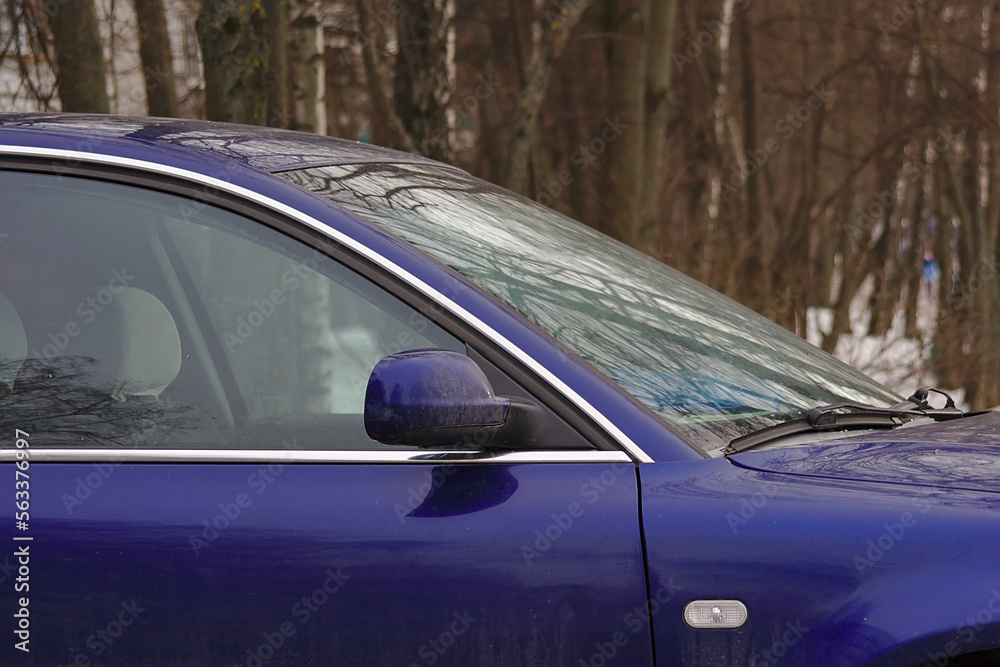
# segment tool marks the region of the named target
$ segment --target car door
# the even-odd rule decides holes
[[[406,297],[346,251],[289,231],[293,225],[227,200],[209,206],[173,182],[168,191],[127,185],[130,175],[97,178],[78,168],[75,176],[11,169],[0,170],[0,402],[4,542],[0,576],[7,642],[2,651],[20,664],[294,665],[317,664],[486,665],[652,664],[635,467],[623,453],[595,450],[579,432],[479,352],[486,347]],[[367,438],[361,415],[369,370],[385,355],[418,347],[449,349],[474,356],[500,392],[536,401],[546,425],[540,451],[492,455],[382,445]]]

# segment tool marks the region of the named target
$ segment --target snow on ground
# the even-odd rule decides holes
[[[870,277],[859,291],[850,308],[851,331],[841,337],[835,350],[836,357],[865,373],[904,397],[910,396],[918,387],[934,387],[937,379],[925,367],[929,358],[937,307],[936,293],[939,283],[929,288],[923,284],[918,296],[917,323],[922,336],[918,339],[904,337],[905,325],[902,309],[897,310],[889,331],[885,336],[867,336],[870,317],[867,307],[874,283]],[[823,332],[829,331],[832,320],[832,310],[823,308],[812,308],[807,312],[807,338],[812,344],[820,346]],[[948,391],[960,408],[967,409],[964,400],[964,390]]]

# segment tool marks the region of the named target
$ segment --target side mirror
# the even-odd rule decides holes
[[[523,448],[531,442],[530,431],[532,406],[495,395],[487,377],[473,360],[457,352],[434,349],[409,351],[388,356],[377,363],[370,376],[365,397],[364,422],[368,436],[383,444],[401,444],[427,447],[464,445],[475,448]]]

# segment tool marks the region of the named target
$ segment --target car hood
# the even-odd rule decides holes
[[[945,422],[903,427],[892,430],[826,441],[821,444],[742,453],[728,457],[736,465],[760,471],[807,476],[880,482],[993,492],[1000,492],[1000,412],[990,412],[982,415]]]

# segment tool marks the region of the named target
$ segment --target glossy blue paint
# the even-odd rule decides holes
[[[909,484],[1000,493],[1000,458],[997,453],[1000,442],[1000,413],[992,412],[956,421],[905,427],[890,431],[825,442],[821,445],[745,453],[729,457],[739,465],[757,470],[798,475],[839,479],[881,481],[899,484]]]
[[[72,664],[81,654],[96,664],[170,664],[255,665],[253,654],[270,656],[265,665],[346,664],[392,665],[567,664],[588,660],[624,616],[646,599],[634,465],[417,466],[275,465],[34,465],[31,591],[34,650],[17,664]],[[102,640],[87,641],[117,619],[122,603],[142,608],[134,623],[98,653]],[[649,636],[637,636],[617,649],[622,665],[652,664]],[[1,592],[4,609],[13,609],[13,587],[8,580]],[[5,520],[0,537],[10,546],[13,526]],[[3,464],[2,478],[13,479],[13,465]],[[86,480],[96,475],[101,482],[91,489]]]
[[[640,465],[644,526],[651,581],[675,592],[654,615],[655,645],[661,664],[733,665],[794,664],[840,665],[879,664],[921,665],[947,653],[949,640],[963,653],[1000,644],[1000,576],[995,555],[1000,551],[1000,496],[991,493],[783,475],[743,469],[724,459],[699,462]],[[680,622],[683,607],[691,599],[739,599],[748,606],[749,621],[737,630],[692,630]]]
[[[254,167],[245,159],[203,150],[214,147],[214,142],[199,145],[199,138],[210,137],[223,124],[201,121],[178,121],[159,119],[127,118],[121,124],[109,120],[115,117],[76,114],[68,117],[64,125],[59,115],[0,115],[0,144],[76,151],[152,162],[226,181],[292,207],[353,238],[414,275],[493,328],[547,368],[591,404],[600,406],[601,412],[656,461],[703,459],[700,453],[667,428],[664,423],[587,364],[494,299],[482,293],[463,278],[402,241],[340,209],[324,199]],[[249,136],[259,137],[264,132],[269,139],[266,159],[284,165],[293,160],[299,145],[282,143],[285,136],[298,134],[246,127]],[[66,170],[66,160],[47,160],[59,174]],[[164,127],[170,131],[140,132],[144,126]],[[372,148],[371,159],[379,159],[385,149]],[[370,146],[351,143],[354,150],[363,152]],[[187,139],[172,139],[177,133],[191,133]],[[242,135],[236,134],[229,143],[240,143]],[[71,159],[68,164],[78,166],[83,163]]]
[[[452,444],[474,436],[477,431],[487,427],[499,427],[506,421],[511,400],[497,397],[484,373],[472,359],[459,353],[441,350],[416,350],[387,356],[377,363],[370,376],[365,397],[365,427],[369,436],[380,442],[426,445],[437,444]]]

